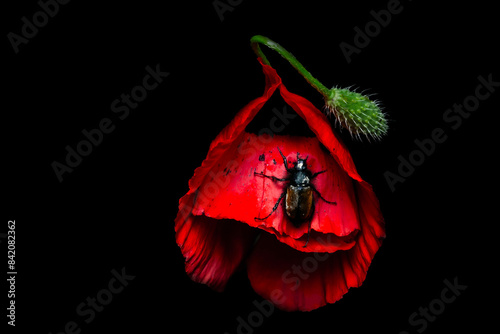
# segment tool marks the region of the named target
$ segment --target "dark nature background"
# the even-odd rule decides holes
[[[426,333],[451,333],[470,325],[478,333],[492,320],[491,293],[495,290],[493,229],[497,223],[494,184],[497,162],[494,114],[498,112],[500,87],[455,131],[442,119],[445,111],[474,93],[480,76],[500,81],[497,19],[493,5],[478,2],[438,4],[428,1],[401,1],[402,10],[348,64],[338,45],[342,42],[353,44],[356,26],[362,29],[373,19],[369,12],[386,9],[389,1],[347,2],[231,1],[233,10],[224,12],[222,21],[210,1],[134,2],[69,2],[15,54],[6,36],[10,31],[20,34],[23,16],[31,18],[41,8],[35,0],[4,4],[3,17],[4,92],[3,103],[3,204],[0,232],[6,233],[7,219],[17,220],[16,332],[61,333],[68,322],[75,321],[82,333],[163,332],[174,330],[190,333],[237,333],[238,317],[245,319],[256,309],[252,302],[263,300],[252,290],[244,272],[236,275],[223,294],[189,280],[184,271],[182,255],[174,240],[173,224],[179,199],[188,189],[188,180],[205,157],[211,142],[242,106],[263,93],[264,77],[248,42],[255,33],[270,37],[288,49],[325,85],[356,86],[377,94],[390,118],[390,132],[380,143],[353,142],[345,130],[342,135],[362,176],[375,187],[386,220],[388,236],[373,262],[364,285],[347,293],[341,301],[309,313],[288,313],[276,310],[253,333],[363,333],[369,331],[388,333],[417,332],[408,322],[409,316],[440,296],[446,279],[468,286],[466,290],[424,329]],[[50,165],[54,161],[64,162],[66,144],[74,148],[84,137],[80,131],[94,129],[102,118],[110,118],[116,127],[60,184]],[[399,155],[406,157],[416,149],[414,139],[424,140],[438,127],[444,129],[448,139],[392,192],[383,176],[386,171],[397,173]],[[171,74],[123,121],[111,111],[110,103],[142,82],[147,66],[156,67]],[[76,311],[78,305],[108,286],[113,269],[136,276],[88,325]],[[322,107],[321,97],[279,56],[263,48],[288,89]],[[266,106],[268,115],[272,107],[282,108],[284,102],[279,97]],[[3,310],[7,304],[5,289],[1,293]],[[7,251],[2,239],[2,254]]]

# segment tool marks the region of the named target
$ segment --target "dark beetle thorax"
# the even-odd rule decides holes
[[[303,170],[295,172],[291,179],[291,185],[298,186],[304,186],[304,187],[309,185],[311,180],[311,172],[308,170]]]

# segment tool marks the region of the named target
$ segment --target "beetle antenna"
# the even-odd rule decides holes
[[[278,146],[277,148],[283,160],[285,168],[288,171],[289,170],[288,165],[287,159],[283,154],[279,148]]]

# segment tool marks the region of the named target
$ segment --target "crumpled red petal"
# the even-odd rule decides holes
[[[222,291],[229,279],[238,267],[242,261],[248,254],[255,239],[258,231],[249,227],[244,224],[229,220],[218,220],[203,216],[197,216],[180,211],[179,215],[188,214],[187,218],[181,223],[176,225],[176,239],[178,244],[185,259],[185,265],[186,271],[193,281],[206,284],[216,291]]]

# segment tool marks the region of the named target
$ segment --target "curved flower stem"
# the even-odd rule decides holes
[[[288,61],[306,80],[310,85],[323,95],[325,102],[325,108],[327,115],[334,115],[341,126],[347,129],[354,136],[360,139],[360,134],[364,135],[369,139],[371,138],[378,139],[387,133],[387,121],[377,102],[371,101],[367,96],[345,89],[334,88],[328,89],[315,78],[304,67],[294,56],[277,43],[264,36],[256,35],[251,38],[251,46],[256,55],[261,58],[263,63],[270,66],[270,64],[259,45],[262,44],[275,51]]]
[[[327,88],[320,82],[315,78],[305,68],[293,55],[277,43],[266,37],[259,35],[254,35],[250,40],[252,48],[256,55],[262,59],[263,63],[270,66],[270,64],[260,47],[259,44],[262,44],[275,51],[278,53],[290,63],[306,80],[309,84],[313,87],[326,98],[331,95],[331,90]]]

